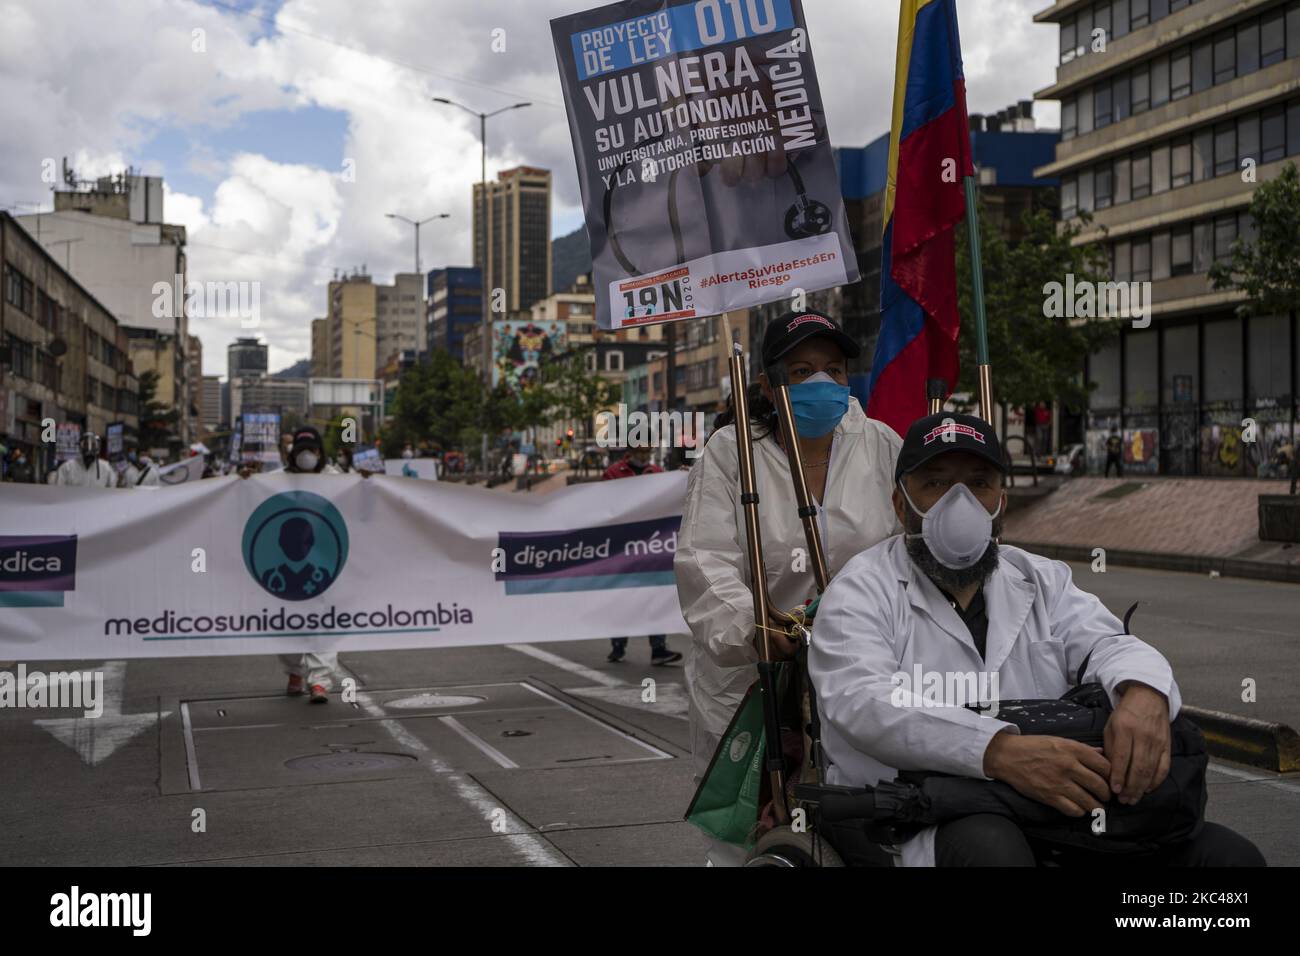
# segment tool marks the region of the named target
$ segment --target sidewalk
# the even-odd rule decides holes
[[[1285,480],[1217,479],[1135,476],[1122,478],[1079,477],[1065,482],[1054,491],[1037,498],[1015,498],[1007,516],[1003,538],[1007,542],[1050,557],[1091,562],[1095,548],[1105,548],[1107,563],[1173,570],[1300,582],[1300,546],[1258,540],[1258,495],[1287,493],[1290,484]]]

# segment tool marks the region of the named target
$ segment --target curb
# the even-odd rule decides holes
[[[1291,583],[1300,583],[1300,563],[1282,564],[1238,558],[1141,551],[1105,548],[1106,564],[1202,574],[1216,572],[1223,576]],[[1068,561],[1091,562],[1093,549],[1082,546],[1013,541],[1009,540],[1005,543],[1048,558]]]
[[[1213,756],[1280,773],[1300,771],[1300,736],[1288,725],[1249,718],[1191,706],[1183,706],[1180,711],[1200,727],[1205,737],[1208,751]]]

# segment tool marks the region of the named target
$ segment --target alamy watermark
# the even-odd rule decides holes
[[[898,707],[968,707],[984,717],[996,717],[999,711],[999,674],[995,672],[928,671],[916,663],[910,672],[898,671],[891,675],[891,705]]]
[[[1151,281],[1129,282],[1104,281],[1099,283],[1086,280],[1076,281],[1073,273],[1067,273],[1064,284],[1054,281],[1046,283],[1043,287],[1044,302],[1043,315],[1048,318],[1112,318],[1131,319],[1134,328],[1148,328],[1151,322],[1152,288]]]
[[[646,412],[629,410],[625,403],[619,403],[617,412],[603,411],[596,414],[596,442],[598,446],[619,448],[684,447],[686,457],[694,459],[702,452],[706,417],[703,412],[685,413],[677,411]]]
[[[182,274],[176,274],[171,282],[161,281],[154,283],[151,290],[154,297],[151,309],[154,318],[175,318],[183,314],[191,318],[239,317],[242,329],[260,327],[260,281],[200,282],[194,279],[186,283]]]
[[[103,671],[57,672],[28,671],[25,664],[19,663],[15,672],[0,671],[0,708],[56,709],[61,708],[81,709],[85,718],[99,718],[103,712]]]

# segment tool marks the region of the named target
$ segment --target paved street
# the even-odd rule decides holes
[[[340,660],[360,690],[355,706],[335,699],[323,707],[282,696],[283,677],[273,656],[136,661],[105,667],[106,680],[122,694],[99,720],[74,720],[67,711],[0,710],[0,863],[85,865],[292,864],[385,865],[699,865],[702,841],[680,818],[692,791],[681,667],[649,667],[646,641],[633,639],[626,664],[607,664],[605,640],[480,648],[343,654]],[[1134,628],[1171,657],[1188,702],[1298,723],[1296,593],[1290,586],[1113,568],[1104,576],[1077,565],[1076,577],[1121,613],[1134,598],[1144,600]],[[1212,775],[1209,817],[1235,827],[1259,843],[1271,863],[1300,865],[1300,781],[1216,762]],[[1244,675],[1260,683],[1257,705],[1234,704]],[[655,703],[642,703],[642,680],[655,679]],[[28,666],[54,670],[97,665],[94,661]]]

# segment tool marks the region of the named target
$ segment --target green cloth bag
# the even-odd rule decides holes
[[[755,843],[754,833],[759,815],[759,800],[764,773],[765,725],[759,680],[755,680],[748,689],[714,752],[707,770],[685,814],[685,820],[713,838],[748,849]],[[777,674],[778,694],[784,692],[786,668],[779,665]]]

